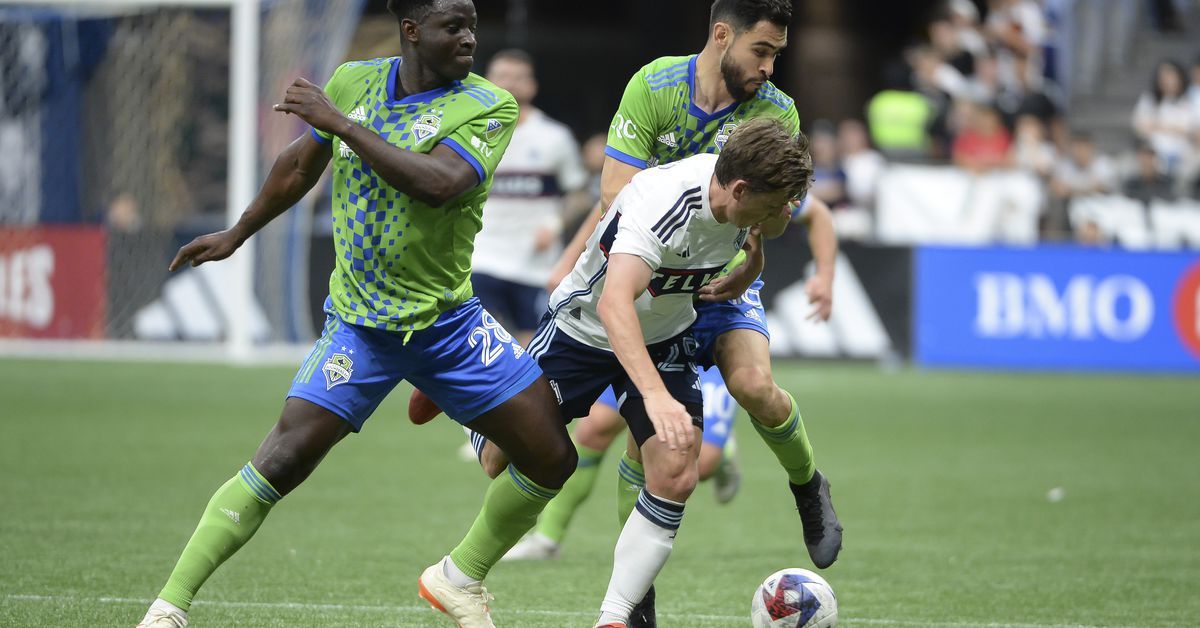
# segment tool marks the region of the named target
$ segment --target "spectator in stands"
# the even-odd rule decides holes
[[[841,155],[842,170],[845,174],[845,194],[850,204],[863,209],[870,210],[874,208],[877,181],[886,166],[886,162],[882,155],[871,147],[865,126],[860,119],[845,119],[838,126],[838,145]]]
[[[951,115],[954,101],[970,97],[967,91],[969,84],[958,71],[946,64],[931,46],[916,46],[906,51],[905,58],[911,69],[912,82],[915,90],[924,96],[929,105],[932,116],[927,127],[932,157],[940,159],[945,158],[952,139],[952,132],[950,128]]]
[[[1011,166],[1011,136],[1003,124],[1000,113],[994,106],[977,104],[964,101],[959,106],[963,127],[953,143],[951,155],[954,164],[971,172],[978,174]]]
[[[974,55],[963,47],[956,28],[950,17],[937,17],[929,23],[927,31],[930,45],[944,63],[957,72],[961,80],[965,81],[965,77],[972,75],[974,71]]]
[[[846,174],[842,169],[838,152],[837,134],[833,125],[829,120],[818,120],[813,123],[808,135],[813,166],[813,181],[809,192],[824,202],[831,208],[835,209],[846,204]]]
[[[1047,27],[1042,9],[1035,0],[989,0],[989,9],[985,34],[991,44],[996,48],[1001,83],[1008,89],[1024,93],[1040,90],[1043,68],[1042,51],[1047,35]]]
[[[1138,101],[1133,114],[1132,122],[1134,130],[1139,137],[1149,142],[1158,156],[1167,175],[1175,175],[1191,159],[1193,151],[1192,137],[1200,123],[1187,96],[1188,80],[1182,65],[1172,60],[1163,60],[1156,68],[1150,91],[1143,94]]]
[[[1139,142],[1136,148],[1136,169],[1132,177],[1126,180],[1123,187],[1124,195],[1141,201],[1148,204],[1154,199],[1172,200],[1174,196],[1174,184],[1171,178],[1161,171],[1157,155],[1152,147],[1144,142]]]
[[[924,96],[913,89],[910,69],[906,63],[894,62],[885,65],[882,77],[884,89],[872,97],[866,108],[866,112],[871,138],[876,147],[890,159],[922,159],[928,157],[930,150],[929,128],[936,113],[931,104]]]
[[[1018,117],[1015,128],[1015,136],[1012,149],[1012,160],[1015,166],[1037,175],[1044,180],[1048,180],[1053,170],[1057,156],[1054,144],[1048,140],[1046,127],[1039,118],[1031,114],[1025,114]]]
[[[1075,132],[1071,138],[1068,159],[1062,160],[1052,176],[1051,191],[1056,198],[1068,198],[1072,196],[1110,193],[1114,191],[1117,178],[1116,169],[1109,158],[1097,152],[1093,138],[1087,132]]]
[[[947,7],[950,20],[955,29],[955,34],[960,48],[967,51],[978,58],[989,54],[987,42],[980,29],[980,17],[978,8],[972,0],[949,0]]]
[[[1071,198],[1075,196],[1110,193],[1115,191],[1118,180],[1117,172],[1111,161],[1105,156],[1097,153],[1093,138],[1087,132],[1077,131],[1072,134],[1068,144],[1067,158],[1060,161],[1052,176],[1050,184],[1051,201],[1043,225],[1044,232],[1053,236],[1068,233],[1068,206]],[[1076,237],[1088,241],[1082,232],[1077,232]]]

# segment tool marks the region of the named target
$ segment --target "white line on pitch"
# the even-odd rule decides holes
[[[342,611],[379,613],[428,613],[431,609],[427,606],[373,605],[324,603],[279,602],[258,602],[210,600],[195,602],[195,606],[206,606],[228,608],[245,608]],[[981,623],[971,622],[933,622],[918,620],[843,617],[842,621],[852,624],[891,626],[920,626],[934,628],[1093,628],[1082,624]],[[69,596],[22,594],[6,594],[4,599],[16,601],[51,602],[90,602],[106,604],[146,604],[148,599],[113,597],[97,597],[93,598]],[[595,616],[595,612],[528,609],[497,609],[499,615],[532,616],[574,618],[586,618]],[[695,614],[680,615],[671,613],[664,616],[685,618],[690,621],[727,625],[731,622],[745,622],[746,616]]]

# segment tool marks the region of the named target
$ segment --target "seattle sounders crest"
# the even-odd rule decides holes
[[[412,131],[416,138],[418,143],[438,133],[442,119],[440,114],[428,113],[420,116],[413,126]]]

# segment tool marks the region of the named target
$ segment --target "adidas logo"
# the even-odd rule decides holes
[[[347,116],[349,119],[359,123],[364,122],[367,118],[367,114],[366,110],[364,106],[358,106]]]
[[[665,133],[657,138],[658,142],[672,148],[677,148],[678,145],[673,132]]]
[[[231,519],[235,524],[240,525],[240,514],[233,510],[225,508],[219,509]]]

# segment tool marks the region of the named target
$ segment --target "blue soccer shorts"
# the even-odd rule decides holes
[[[755,281],[742,297],[724,302],[712,302],[696,301],[694,306],[698,316],[691,330],[699,346],[697,354],[697,364],[705,369],[715,365],[715,346],[718,337],[727,332],[738,329],[750,329],[770,338],[760,294],[763,284],[761,278]]]
[[[482,273],[474,273],[471,278],[474,295],[479,298],[485,308],[514,330],[521,331],[537,329],[540,318],[546,309],[548,297],[544,289],[498,278]]]
[[[480,304],[479,299],[474,298],[444,313],[428,328],[413,332],[405,343],[406,332],[394,332],[349,324],[337,316],[326,300],[327,320],[324,331],[297,374],[287,396],[305,399],[338,415],[358,431],[382,401],[400,381],[406,379],[430,398],[453,420],[465,424],[510,399],[532,384],[543,373],[534,360]]]
[[[702,390],[704,426],[703,431],[703,442],[723,449],[732,433],[732,425],[739,410],[737,403],[730,394],[717,367],[711,367],[700,371],[699,378]],[[611,408],[615,411],[619,409],[616,395],[611,387],[604,390],[597,402]]]
[[[656,433],[645,410],[644,399],[627,375],[612,351],[589,346],[572,338],[556,326],[552,318],[546,315],[531,346],[541,347],[535,355],[555,394],[565,419],[570,420],[586,416],[605,390],[611,386],[615,394],[617,407],[639,446]],[[673,338],[648,346],[648,351],[669,393],[691,414],[693,425],[704,428],[703,401],[695,361],[696,342],[687,331]]]

